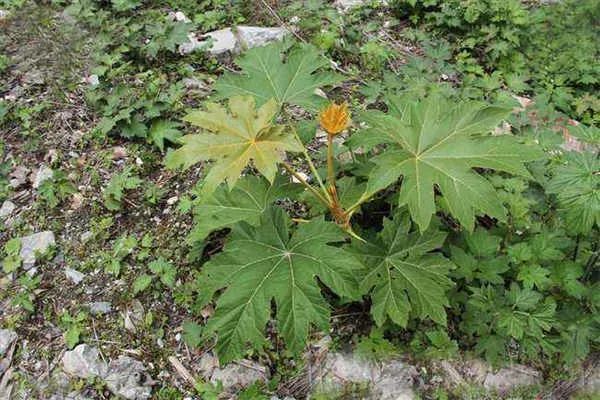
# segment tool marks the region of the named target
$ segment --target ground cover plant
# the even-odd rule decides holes
[[[341,380],[323,370],[339,357],[352,357],[351,365],[411,366],[391,374],[406,393],[428,399],[595,398],[586,379],[598,371],[600,231],[600,141],[598,124],[598,3],[590,0],[556,2],[480,0],[359,2],[353,7],[329,1],[133,1],[58,0],[49,2],[0,1],[1,16],[0,82],[0,327],[17,333],[0,355],[0,394],[34,398],[204,398],[380,398],[378,382]],[[64,352],[81,350],[82,343],[94,348],[110,372],[85,375],[70,372]],[[282,28],[285,34],[256,45],[234,28],[241,25]],[[494,369],[511,370],[515,364],[535,374],[516,385],[492,384]],[[210,50],[219,43],[208,33],[233,26],[236,44],[223,53]],[[481,378],[469,379],[473,358],[487,366]],[[133,379],[116,385],[110,371]],[[49,242],[27,254],[32,243]]]

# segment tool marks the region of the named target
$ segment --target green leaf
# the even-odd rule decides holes
[[[187,135],[182,138],[183,147],[167,155],[166,164],[168,168],[188,167],[201,161],[215,161],[204,180],[203,195],[210,195],[222,182],[227,181],[230,188],[234,187],[243,169],[252,161],[257,170],[272,183],[277,172],[277,164],[283,160],[285,151],[302,151],[302,146],[296,139],[294,134],[284,126],[273,125],[272,121],[277,111],[277,106],[274,100],[270,100],[256,111],[253,97],[236,96],[229,100],[229,112],[223,107],[214,103],[209,103],[206,111],[196,111],[187,115],[185,120],[212,133],[204,132],[200,134]]]
[[[8,274],[17,270],[20,266],[22,261],[20,256],[21,242],[21,238],[13,238],[4,243],[4,251],[7,256],[2,261],[2,269],[4,273]]]
[[[569,126],[568,129],[571,134],[577,138],[592,145],[597,147],[600,146],[600,128],[593,126],[588,126],[580,124],[576,126]]]
[[[586,292],[586,286],[578,280],[583,276],[584,270],[580,264],[570,261],[564,261],[553,266],[550,277],[555,285],[560,287],[568,294],[578,299],[582,297]]]
[[[533,264],[534,265],[526,265],[521,267],[517,276],[517,280],[522,281],[524,287],[530,289],[534,287],[541,289],[546,288],[551,281],[549,277],[549,271],[541,266]]]
[[[79,343],[80,339],[81,330],[79,326],[75,324],[71,325],[64,335],[65,343],[68,349],[72,349],[72,348]]]
[[[496,256],[503,238],[491,234],[485,229],[480,228],[469,234],[466,234],[466,241],[470,251],[477,257],[487,257]]]
[[[153,122],[151,127],[149,131],[149,140],[157,146],[162,153],[164,149],[165,140],[174,143],[182,136],[182,133],[178,130],[179,124],[171,121],[163,120],[160,120]]]
[[[113,176],[108,183],[103,192],[103,198],[105,207],[112,211],[118,211],[121,207],[121,202],[124,196],[126,190],[136,189],[143,181],[137,177],[131,175],[133,169],[127,168],[120,173]]]
[[[369,145],[380,143],[390,145],[388,150],[372,159],[376,165],[369,178],[365,197],[369,197],[378,191],[396,182],[399,177],[403,177],[399,195],[399,204],[407,204],[411,215],[422,232],[428,227],[432,216],[436,212],[434,186],[439,189],[450,213],[468,230],[473,231],[475,214],[487,214],[504,222],[506,212],[493,187],[487,180],[473,170],[476,166],[530,177],[524,163],[543,157],[541,151],[521,144],[513,137],[508,135],[492,136],[488,133],[510,114],[509,109],[472,102],[456,104],[437,96],[431,96],[421,102],[410,104],[392,100],[390,115],[373,111],[361,115],[369,126]]]
[[[536,291],[525,288],[526,289],[521,289],[519,285],[515,282],[513,282],[510,287],[510,289],[505,293],[508,299],[512,305],[520,310],[524,311],[528,311],[534,308],[538,304],[542,297],[542,295]]]
[[[141,292],[142,292],[148,288],[152,282],[152,276],[147,274],[142,274],[136,278],[132,286],[133,294],[136,295]]]
[[[428,317],[442,325],[446,325],[446,314],[444,308],[448,303],[445,292],[454,285],[447,275],[454,265],[439,253],[431,253],[431,251],[441,248],[447,234],[438,231],[430,230],[421,235],[415,232],[409,233],[410,225],[407,214],[399,215],[392,220],[385,220],[383,230],[374,242],[355,246],[357,253],[362,257],[367,268],[367,272],[361,284],[361,291],[365,293],[372,289],[372,307],[371,312],[378,326],[382,325],[388,318],[398,325],[405,327],[410,313],[421,318]]]
[[[384,338],[383,328],[373,327],[368,337],[360,337],[355,349],[355,353],[361,358],[370,361],[376,362],[390,359],[398,355],[398,348],[391,342]]]
[[[348,298],[357,298],[356,276],[361,266],[354,256],[340,248],[327,244],[344,241],[346,236],[335,224],[318,219],[299,225],[295,232],[290,235],[290,220],[280,208],[269,208],[261,218],[260,224],[255,228],[243,222],[235,226],[230,239],[223,251],[203,267],[201,278],[207,283],[205,290],[210,296],[204,300],[210,300],[211,294],[220,289],[225,288],[218,300],[214,316],[209,320],[205,330],[205,338],[217,333],[217,352],[223,363],[243,356],[248,346],[257,349],[263,348],[265,328],[271,316],[271,301],[275,302],[278,332],[290,350],[296,353],[303,348],[311,325],[327,331],[329,324],[330,307],[323,297],[317,279],[338,295]]]
[[[499,329],[504,333],[518,340],[523,338],[524,331],[526,327],[526,317],[520,314],[515,313],[513,310],[505,310],[500,313],[497,323]]]
[[[506,340],[502,337],[498,335],[488,335],[480,338],[476,346],[476,351],[481,354],[484,354],[486,360],[490,362],[495,365],[499,363],[505,356],[506,352],[505,350]]]
[[[326,99],[321,98],[314,93],[317,88],[342,82],[341,76],[331,72],[319,72],[329,66],[329,62],[314,46],[305,44],[294,46],[290,51],[290,42],[285,41],[251,49],[236,60],[236,64],[242,69],[241,74],[227,72],[215,83],[215,89],[219,98],[228,98],[239,95],[252,95],[256,100],[259,106],[275,98],[277,109],[286,104],[291,104],[299,106],[311,111],[317,111],[326,103]],[[284,60],[283,53],[287,53]]]
[[[152,272],[156,275],[158,275],[162,283],[171,288],[175,285],[176,274],[176,270],[174,266],[169,262],[162,257],[160,257],[156,260],[150,262],[148,266],[151,272]]]
[[[115,242],[113,248],[113,252],[112,254],[114,259],[121,260],[123,259],[133,252],[138,243],[136,237],[133,235],[121,235]]]
[[[233,225],[238,222],[243,221],[255,226],[259,223],[260,217],[269,205],[279,198],[297,194],[299,190],[298,185],[289,182],[287,178],[279,175],[272,184],[262,177],[248,175],[241,178],[230,191],[225,184],[219,186],[214,193],[206,198],[201,198],[194,208],[195,224],[193,231],[190,235],[190,239],[194,241],[201,241],[212,231]]]
[[[458,351],[458,345],[455,340],[451,340],[446,331],[442,330],[434,330],[426,332],[425,336],[426,335],[431,344],[425,351],[425,355],[432,358],[438,358],[447,359],[452,357],[456,355]]]
[[[186,344],[192,348],[196,348],[200,345],[201,341],[202,331],[202,327],[198,324],[192,321],[185,321],[183,324],[183,338]]]
[[[568,226],[575,232],[585,234],[590,232],[594,226],[600,226],[600,158],[590,152],[582,153],[568,153],[564,155],[564,163],[553,170],[554,174],[547,187],[548,192],[556,194],[561,211],[564,215]]]
[[[450,245],[452,262],[458,267],[453,273],[469,282],[474,279],[478,279],[483,282],[487,282],[497,284],[501,284],[505,281],[501,274],[509,270],[509,263],[507,257],[501,257],[478,259],[474,257],[460,248]]]
[[[118,11],[128,11],[133,9],[136,8],[141,5],[141,1],[139,0],[111,0],[112,5],[115,10]]]

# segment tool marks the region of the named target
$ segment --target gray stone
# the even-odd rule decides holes
[[[350,10],[350,9],[365,5],[366,4],[373,4],[374,2],[372,0],[368,1],[364,0],[335,0],[334,5],[340,13],[344,13]],[[386,0],[382,0],[375,2],[375,5],[379,5],[388,6],[388,1]]]
[[[135,332],[137,331],[137,327],[142,325],[143,319],[144,321],[145,312],[144,308],[142,304],[139,300],[135,299],[130,304],[125,311],[124,316],[124,326],[128,331]]]
[[[83,243],[87,242],[87,241],[93,237],[93,235],[91,231],[84,231],[80,236],[80,241]]]
[[[589,373],[582,377],[578,383],[578,391],[584,393],[592,395],[600,395],[600,364],[597,364],[593,370],[589,371]]]
[[[503,368],[494,373],[489,371],[484,381],[484,387],[487,389],[495,389],[501,392],[506,392],[518,387],[535,385],[541,383],[541,373],[533,368],[517,364],[506,368]]]
[[[109,369],[105,379],[106,384],[110,391],[115,394],[129,400],[145,400],[151,397],[152,386],[154,383],[147,373],[143,364],[139,361],[127,356],[121,356],[116,360],[111,361],[109,365]]]
[[[467,379],[479,385],[482,385],[487,375],[491,368],[486,362],[480,359],[471,359],[466,361],[465,360],[462,370],[463,376]]]
[[[55,369],[52,373],[50,380],[50,384],[53,389],[57,390],[61,393],[67,393],[69,389],[70,382],[69,376],[65,372],[60,369]]]
[[[5,200],[0,208],[0,219],[4,219],[8,217],[13,213],[16,208],[16,205],[12,202],[8,200]]]
[[[178,50],[180,54],[184,55],[189,54],[195,51],[205,49],[207,43],[204,41],[200,41],[197,37],[195,33],[188,33],[188,41],[179,45]]]
[[[214,55],[221,55],[229,52],[234,53],[236,50],[238,42],[236,36],[231,28],[225,28],[217,31],[210,32],[204,35],[202,40],[199,40],[194,34],[190,34],[189,38],[189,42],[180,45],[179,50],[180,54],[188,54],[197,50],[205,50]]]
[[[210,92],[211,89],[209,85],[206,84],[203,80],[194,78],[183,78],[182,82],[185,88],[189,90],[196,90],[201,92],[206,93]]]
[[[9,177],[11,178],[9,183],[11,187],[15,189],[23,185],[27,182],[27,177],[31,171],[26,167],[22,166],[18,166],[10,173]]]
[[[187,23],[190,23],[191,21],[183,12],[179,11],[175,12],[171,11],[168,15],[167,18],[172,21]]]
[[[99,377],[104,377],[107,373],[107,365],[99,357],[99,353],[97,349],[86,344],[80,344],[71,351],[65,352],[62,359],[63,369],[65,373],[82,378]]]
[[[208,53],[215,55],[219,55],[228,52],[234,52],[237,46],[237,39],[234,33],[230,27],[223,29],[207,33],[205,37],[212,39],[212,43]]]
[[[207,50],[211,55],[236,54],[243,50],[255,47],[263,46],[274,41],[282,40],[287,33],[286,29],[278,27],[267,27],[239,26],[234,28],[226,28],[210,32],[206,34],[200,39],[193,34],[190,35],[189,42],[180,45],[179,50],[181,54],[187,54],[197,50]]]
[[[282,40],[288,32],[285,28],[275,27],[264,27],[242,26],[237,26],[236,31],[239,42],[243,49],[246,49],[263,46],[272,42]]]
[[[337,0],[334,2],[334,6],[341,12],[345,12],[353,8],[361,6],[365,4],[365,0]]]
[[[413,380],[418,374],[414,366],[409,365],[399,360],[391,360],[377,364],[349,354],[335,353],[329,353],[326,358],[324,372],[317,382],[315,390],[324,393],[340,391],[349,383],[369,386],[369,399],[388,400],[411,400],[416,398],[413,389]]]
[[[210,379],[211,383],[221,382],[225,391],[234,391],[238,389],[247,387],[258,381],[266,382],[268,378],[268,371],[266,367],[249,360],[243,360],[238,362],[229,364],[223,368],[215,368]]]
[[[66,395],[60,394],[55,394],[51,396],[49,400],[95,400],[92,398],[84,395],[78,392],[74,391]]]
[[[201,357],[198,364],[198,369],[204,378],[205,380],[209,380],[213,373],[213,371],[219,367],[219,362],[217,357],[213,353],[209,352],[205,352]]]
[[[336,7],[341,10],[347,10],[354,7],[358,7],[363,5],[364,3],[365,5],[365,0],[337,0],[332,4]]]
[[[43,72],[39,70],[34,70],[32,71],[27,71],[22,78],[22,81],[27,84],[32,85],[40,85],[44,84],[45,81]]]
[[[20,255],[23,267],[26,271],[30,269],[35,265],[36,259],[36,253],[42,254],[46,252],[50,247],[55,245],[55,237],[53,231],[43,231],[21,238],[21,246]]]
[[[32,187],[36,189],[45,181],[52,178],[53,176],[53,170],[48,167],[44,165],[43,165],[33,174],[32,181]]]
[[[0,356],[4,355],[5,352],[9,349],[13,342],[17,340],[18,336],[17,335],[14,331],[7,329],[0,329]]]
[[[110,313],[112,310],[112,306],[110,302],[94,302],[89,304],[89,308],[91,313],[95,315],[99,315],[106,314]]]
[[[71,268],[65,268],[65,274],[69,280],[71,280],[74,284],[78,284],[85,278],[85,274]]]

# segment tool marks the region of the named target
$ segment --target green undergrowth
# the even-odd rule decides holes
[[[68,349],[99,335],[145,348],[165,366],[175,329],[191,350],[213,348],[223,363],[249,357],[268,364],[275,376],[265,387],[250,387],[239,398],[261,398],[298,372],[300,356],[318,332],[332,332],[334,349],[352,348],[359,357],[379,362],[407,353],[417,364],[476,355],[496,366],[519,362],[541,369],[550,381],[576,377],[583,361],[598,350],[600,183],[598,112],[598,3],[590,0],[549,5],[513,0],[436,1],[398,0],[383,6],[375,1],[341,14],[327,1],[268,2],[256,8],[243,1],[53,1],[43,11],[42,38],[56,29],[56,14],[68,19],[94,40],[57,40],[52,54],[61,53],[61,43],[74,54],[77,68],[60,73],[65,92],[46,95],[34,84],[40,102],[0,100],[0,128],[11,133],[0,139],[0,200],[16,196],[8,176],[16,165],[39,162],[49,149],[57,150],[52,177],[33,191],[33,206],[4,233],[0,255],[4,274],[15,274],[5,296],[11,296],[9,326],[24,327],[39,312],[57,325]],[[115,307],[130,310],[135,300],[147,307],[134,325],[146,335],[138,338],[113,318],[89,329],[94,318],[77,296],[93,301],[83,290],[60,293],[61,277],[48,282],[22,273],[18,239],[36,227],[46,227],[68,238],[42,260],[58,272],[62,261],[113,286],[108,297]],[[189,36],[240,24],[274,26],[282,22],[296,30],[284,40],[235,55],[216,58],[201,50],[183,56],[178,49]],[[82,140],[72,147],[46,133],[59,130],[49,123],[54,104],[67,93],[77,93]],[[476,387],[427,391],[424,398],[496,398]],[[11,77],[20,64],[7,49],[0,59],[0,76]],[[195,394],[216,399],[220,388],[199,380]],[[70,300],[59,313],[43,300],[47,293]],[[158,399],[180,399],[180,391],[164,386],[155,392]],[[83,209],[62,216],[82,190]],[[515,392],[513,398],[533,398],[539,387]],[[17,1],[2,6],[19,16]],[[175,21],[174,11],[182,11],[189,20]],[[15,84],[2,84],[2,93],[9,93]],[[564,137],[577,141],[565,149]],[[351,387],[348,393],[361,393],[365,388]]]

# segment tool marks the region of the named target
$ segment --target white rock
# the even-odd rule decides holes
[[[118,160],[123,159],[127,157],[127,149],[124,147],[120,146],[116,146],[112,148],[112,156],[113,160]]]
[[[365,0],[337,0],[334,2],[334,6],[341,12],[345,12],[353,8],[363,5],[365,2]]]
[[[9,174],[10,180],[10,186],[15,189],[23,185],[27,182],[27,177],[30,171],[27,167],[22,166],[18,166]]]
[[[209,352],[205,352],[201,357],[199,362],[198,369],[204,378],[205,380],[209,380],[212,375],[213,371],[219,367],[219,362],[217,357],[213,353]]]
[[[237,36],[242,49],[248,49],[263,46],[269,43],[283,39],[288,32],[285,28],[275,27],[264,27],[242,26],[238,26],[236,29]]]
[[[75,284],[79,284],[85,277],[85,274],[82,273],[74,269],[70,268],[66,267],[68,268],[65,268],[65,276]]]
[[[80,241],[84,243],[91,239],[93,236],[92,232],[90,231],[84,231],[80,236]]]
[[[491,368],[486,362],[480,359],[472,359],[465,361],[462,369],[464,377],[478,385],[482,385],[487,375]]]
[[[214,369],[210,381],[213,383],[221,382],[225,391],[233,391],[238,389],[247,387],[258,381],[266,382],[268,378],[268,371],[266,367],[249,360],[243,360],[236,363],[231,363],[222,369],[218,368]]]
[[[20,255],[23,267],[26,271],[30,269],[35,265],[36,259],[36,253],[41,254],[45,253],[50,247],[55,245],[55,237],[53,231],[43,231],[21,238],[21,246]]]
[[[52,178],[53,176],[53,170],[48,167],[44,165],[42,165],[34,174],[32,178],[32,187],[36,189],[45,181]]]
[[[179,46],[178,50],[180,54],[185,55],[194,52],[194,51],[203,49],[207,46],[205,41],[200,41],[197,37],[195,33],[191,32],[188,35],[188,41],[184,43]]]
[[[415,368],[399,360],[392,360],[377,364],[349,355],[338,353],[329,353],[326,358],[324,374],[317,381],[316,390],[327,392],[340,390],[349,383],[368,385],[370,389],[370,398],[381,400],[411,400],[416,398],[413,389],[413,380],[418,374]]]
[[[595,369],[586,377],[582,379],[580,383],[581,391],[585,393],[596,395],[600,393],[600,365],[596,365]]]
[[[154,383],[147,373],[143,364],[139,361],[127,356],[121,356],[116,360],[110,361],[108,372],[105,379],[106,384],[110,391],[115,394],[129,400],[145,400],[151,397],[152,386]]]
[[[111,312],[112,308],[112,304],[109,302],[94,302],[89,304],[90,313],[96,315],[107,314]]]
[[[12,202],[8,200],[5,200],[0,208],[0,219],[4,219],[8,217],[13,213],[16,208],[16,205]]]
[[[86,83],[90,85],[91,86],[95,86],[99,85],[99,79],[98,75],[94,74],[87,76],[82,79],[84,83]]]
[[[1,10],[0,8],[0,20],[3,20],[7,18],[9,14],[9,12],[5,10]]]
[[[175,196],[168,198],[166,202],[168,205],[172,205],[174,204],[178,201],[178,197],[176,196]]]
[[[7,329],[0,329],[0,356],[5,355],[3,354],[7,351],[14,341],[16,341],[18,337],[16,333],[14,331]]]
[[[209,50],[210,54],[217,55],[222,54],[228,52],[234,52],[237,46],[237,39],[234,33],[231,28],[226,28],[220,30],[214,31],[207,34],[206,33],[206,37],[212,39],[212,44]]]
[[[495,389],[502,392],[505,392],[518,387],[534,385],[540,383],[541,383],[541,373],[535,369],[522,365],[517,364],[506,368],[503,368],[494,373],[490,372],[487,374],[484,383],[484,387],[487,389]]]
[[[76,391],[73,391],[66,395],[66,396],[62,394],[55,394],[48,400],[95,400],[92,398],[84,395]]]
[[[203,80],[195,78],[185,78],[181,81],[186,89],[195,90],[206,91],[206,92],[210,91],[210,88]]]
[[[239,26],[235,28],[230,27],[207,33],[203,36],[203,40],[199,40],[195,34],[190,34],[189,38],[189,42],[180,45],[179,50],[180,54],[187,54],[197,50],[206,50],[213,55],[220,55],[228,53],[236,54],[243,50],[266,45],[267,44],[284,38],[288,32],[285,28],[274,27]]]
[[[99,353],[97,349],[86,344],[79,344],[74,350],[65,352],[62,359],[63,369],[67,374],[73,375],[81,378],[100,377],[106,376],[107,372],[107,366],[99,357]]]
[[[174,13],[174,18],[176,21],[181,22],[187,23],[191,22],[189,18],[182,12],[180,11],[178,11]]]

